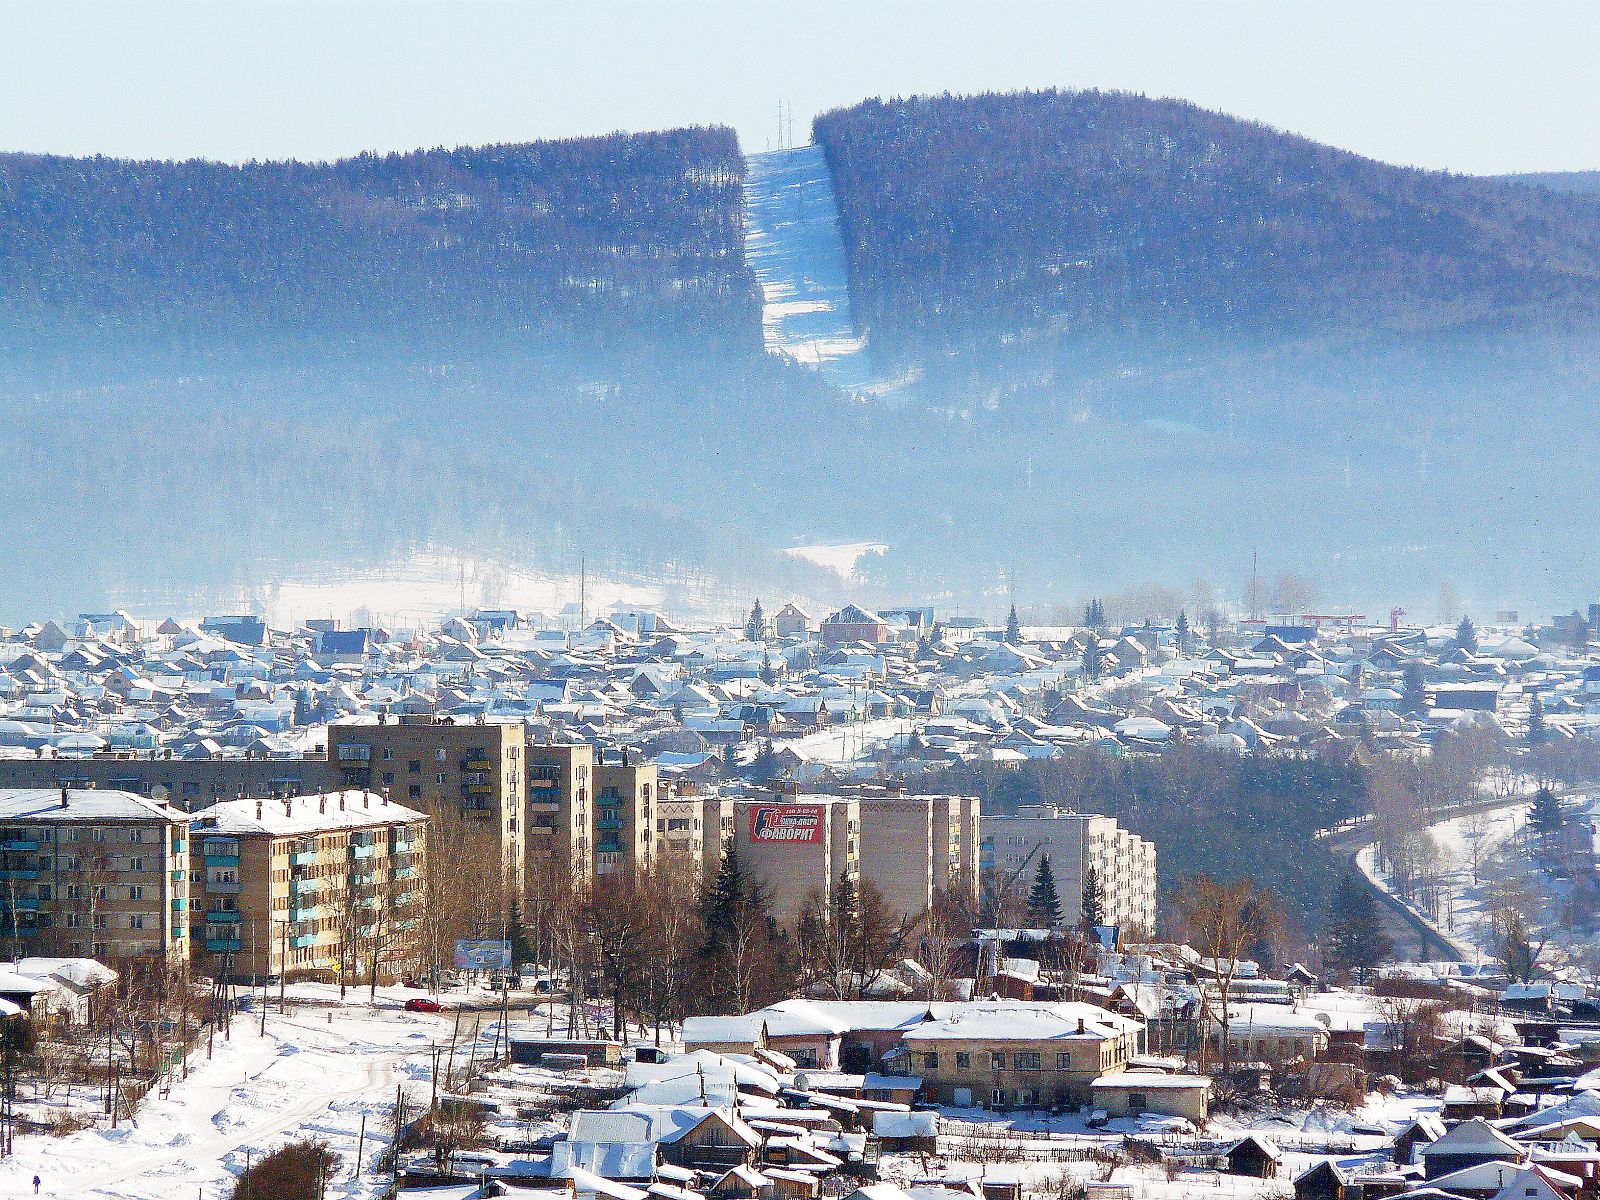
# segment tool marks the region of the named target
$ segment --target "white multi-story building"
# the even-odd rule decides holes
[[[1023,806],[1015,816],[981,815],[982,865],[1024,897],[1031,886],[1040,858],[1049,858],[1066,924],[1081,922],[1084,881],[1092,866],[1099,882],[1104,923],[1147,934],[1154,930],[1156,915],[1156,854],[1154,845],[1120,827],[1114,817],[1092,814],[1081,814],[1049,806]]]

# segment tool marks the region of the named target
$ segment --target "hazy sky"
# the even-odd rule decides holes
[[[1388,160],[1469,172],[1600,168],[1600,3],[1446,0],[1211,2],[1204,0],[1105,3],[923,0],[633,2],[340,2],[0,0],[0,149],[165,157],[334,157],[362,150],[506,141],[693,123],[732,123],[750,150],[774,139],[779,98],[791,104],[800,141],[814,112],[872,95],[1046,86],[1117,88],[1182,97]]]

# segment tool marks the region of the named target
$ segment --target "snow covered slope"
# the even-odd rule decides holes
[[[765,347],[816,368],[832,382],[851,391],[877,394],[889,387],[872,376],[864,339],[855,335],[851,317],[846,260],[831,179],[820,147],[808,146],[748,156],[745,192],[746,253],[764,294],[763,318]]]

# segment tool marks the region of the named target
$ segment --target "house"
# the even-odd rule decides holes
[[[1294,1179],[1294,1200],[1354,1200],[1359,1189],[1352,1187],[1353,1174],[1332,1161],[1326,1160],[1316,1164]]]
[[[1258,1061],[1276,1064],[1315,1059],[1326,1050],[1329,1039],[1329,1029],[1313,1016],[1278,1004],[1260,1003],[1244,1003],[1231,1006],[1226,1031],[1229,1052],[1234,1061]],[[1220,1014],[1213,1018],[1212,1043],[1221,1054],[1222,1024]]]
[[[1147,1071],[1122,1071],[1103,1075],[1091,1084],[1092,1104],[1112,1118],[1132,1117],[1147,1113],[1182,1117],[1197,1123],[1207,1119],[1212,1081],[1207,1076]]]
[[[791,602],[784,605],[772,618],[772,628],[777,638],[807,638],[815,625],[811,615],[795,603]]]
[[[858,642],[874,645],[881,645],[891,641],[891,632],[889,624],[882,616],[852,604],[832,614],[822,622],[820,630],[824,647],[833,647]]]
[[[1416,1152],[1420,1147],[1435,1142],[1444,1136],[1448,1129],[1440,1118],[1428,1112],[1419,1115],[1395,1137],[1392,1147],[1393,1160],[1397,1166],[1408,1166],[1416,1162]]]
[[[1505,1161],[1519,1165],[1528,1157],[1526,1148],[1481,1118],[1473,1118],[1452,1128],[1441,1137],[1419,1150],[1425,1176],[1430,1182],[1484,1163]]]
[[[916,1111],[906,1112],[880,1111],[873,1114],[873,1132],[882,1150],[898,1153],[936,1153],[940,1124],[939,1113],[931,1111]]]
[[[1269,1139],[1255,1134],[1250,1134],[1236,1142],[1223,1153],[1227,1173],[1257,1178],[1272,1178],[1277,1175],[1283,1158],[1282,1151]]]
[[[1089,1102],[1093,1082],[1106,1074],[1122,1070],[1139,1047],[1143,1024],[1085,1003],[1035,1003],[1000,1001],[948,1006],[954,1011],[908,1030],[903,1038],[908,1069],[922,1076],[928,1100],[962,1107],[1029,1108]]]

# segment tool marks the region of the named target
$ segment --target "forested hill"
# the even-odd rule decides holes
[[[1545,329],[1591,320],[1600,309],[1600,205],[1586,197],[1485,179],[1394,167],[1185,103],[1116,93],[1042,92],[872,100],[818,117],[813,128],[833,171],[851,264],[854,312],[888,367],[939,366],[939,359],[975,352],[989,357],[965,382],[1001,366],[1000,346],[1025,347],[1017,374],[1072,380],[1096,365],[1096,355],[1147,355],[1155,348],[1301,339]]]
[[[14,379],[64,365],[79,382],[93,365],[124,373],[152,367],[236,366],[242,356],[270,360],[403,350],[408,353],[646,342],[714,352],[759,347],[758,293],[742,258],[741,193],[743,162],[731,129],[694,128],[665,132],[359,157],[329,164],[157,162],[0,155],[0,359]]]
[[[1600,170],[1587,170],[1566,172],[1542,172],[1506,175],[1498,178],[1512,183],[1534,185],[1558,192],[1567,192],[1600,197]]]

